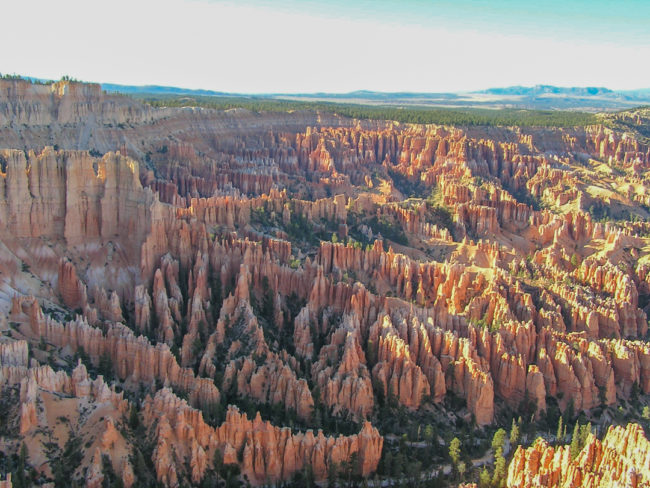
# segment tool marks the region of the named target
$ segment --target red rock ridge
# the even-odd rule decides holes
[[[144,408],[145,423],[155,430],[157,444],[154,453],[154,462],[159,481],[170,486],[177,486],[180,471],[184,469],[184,463],[176,463],[175,458],[183,459],[188,458],[193,482],[201,481],[207,467],[207,463],[217,449],[223,453],[224,463],[239,463],[243,473],[253,485],[259,485],[288,478],[306,464],[311,464],[317,481],[326,479],[328,464],[348,459],[354,452],[358,453],[360,473],[366,477],[375,470],[381,454],[383,439],[369,423],[364,424],[359,434],[347,437],[325,437],[321,430],[315,435],[310,429],[305,433],[293,434],[290,429],[276,427],[262,420],[259,415],[252,421],[234,407],[230,407],[224,423],[215,429],[204,423],[201,412],[193,409],[167,389],[163,389],[153,397],[146,400]],[[237,452],[242,452],[242,459],[238,460]],[[171,453],[174,445],[176,454]]]

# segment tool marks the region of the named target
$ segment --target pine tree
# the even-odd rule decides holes
[[[135,448],[133,461],[134,467],[133,466],[134,473],[137,478],[138,486],[152,486],[155,482],[155,478],[147,466],[146,462],[142,453],[138,448]]]
[[[389,475],[391,470],[392,462],[392,453],[388,448],[380,461],[379,469],[381,475]]]
[[[98,368],[98,373],[102,375],[107,383],[112,382],[113,378],[113,363],[109,353],[105,353],[100,356]]]
[[[580,427],[579,446],[581,451],[586,444],[588,438],[591,433],[592,429],[590,421],[589,423]]]
[[[576,422],[572,436],[570,447],[570,453],[571,459],[575,459],[578,455],[581,449],[580,446],[580,427],[579,422]]]
[[[565,423],[566,423],[571,420],[575,417],[575,412],[574,399],[570,398],[567,404],[567,406],[564,412]]]
[[[393,463],[391,471],[391,475],[394,477],[401,477],[402,474],[405,468],[407,463],[406,458],[404,452],[399,452],[393,459]]]
[[[519,444],[520,436],[520,429],[518,424],[515,420],[513,417],[513,419],[509,439],[512,450],[513,449]]]
[[[369,369],[376,364],[377,360],[376,348],[375,347],[374,341],[373,341],[369,339],[367,342],[366,349],[365,354],[366,352],[366,359]]]
[[[129,417],[129,425],[132,430],[136,430],[139,425],[139,422],[138,413],[136,408],[135,405],[132,405],[130,410]]]
[[[17,488],[25,488],[30,485],[28,484],[26,474],[25,476],[26,462],[28,455],[27,448],[25,443],[21,444],[21,448],[16,468],[13,474],[13,486]]]
[[[429,446],[430,447],[432,447],[434,442],[435,432],[433,427],[431,424],[427,424],[424,429],[424,438]]]
[[[308,463],[304,466],[303,471],[303,480],[305,488],[310,488],[316,486],[314,474],[312,465]]]
[[[493,487],[501,487],[505,485],[506,475],[506,461],[501,449],[499,448],[495,455],[495,466],[492,481]]]
[[[273,289],[270,285],[268,277],[264,276],[262,281],[262,285],[264,292],[262,299],[262,307],[261,311],[262,317],[266,319],[271,327],[276,327],[274,313],[275,309],[274,304],[274,297],[275,297]]]
[[[479,488],[490,488],[491,486],[491,477],[487,467],[484,467],[480,474],[479,479]]]
[[[459,477],[462,481],[464,475],[467,470],[467,467],[464,461],[460,461],[457,466],[457,470],[459,475]]]
[[[492,450],[496,457],[496,453],[499,449],[503,450],[506,436],[506,432],[503,428],[499,428],[495,433],[493,437],[492,444]]]
[[[460,450],[461,444],[460,440],[456,437],[454,437],[451,442],[449,448],[449,455],[451,459],[453,465],[456,466],[460,459]]]
[[[213,460],[213,467],[217,477],[221,477],[223,470],[224,465],[223,460],[223,454],[221,450],[216,448]]]
[[[331,461],[328,467],[327,480],[327,486],[328,488],[332,488],[336,486],[336,482],[338,477],[338,471],[336,463],[332,462]]]
[[[560,443],[563,439],[563,419],[560,415],[558,422],[558,425],[556,437],[557,442]]]

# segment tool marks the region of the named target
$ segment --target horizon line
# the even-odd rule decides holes
[[[537,83],[530,85],[517,84],[504,86],[490,86],[474,90],[444,91],[411,91],[407,90],[389,91],[361,88],[345,91],[316,91],[312,92],[302,91],[283,92],[273,91],[245,92],[224,91],[207,88],[191,88],[183,86],[151,83],[141,84],[132,84],[82,80],[70,75],[61,75],[60,79],[44,78],[14,73],[0,73],[1,79],[19,79],[32,82],[47,83],[53,83],[65,81],[104,86],[112,86],[128,88],[163,88],[196,92],[200,91],[226,95],[238,95],[247,96],[264,95],[268,96],[279,95],[348,95],[363,92],[388,95],[397,94],[424,95],[470,94],[493,90],[519,88],[530,89],[540,87],[546,87],[562,89],[603,89],[615,93],[623,93],[650,90],[650,86],[627,89],[613,89],[603,85],[557,85],[546,83]]]

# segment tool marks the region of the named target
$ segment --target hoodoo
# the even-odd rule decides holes
[[[404,123],[380,116],[357,119],[322,109],[296,111],[160,107],[101,91],[98,85],[64,81],[47,85],[16,79],[0,79],[0,382],[3,419],[0,423],[0,487],[72,483],[89,486],[280,486],[359,485],[377,475],[376,485],[477,482],[481,486],[645,486],[649,483],[647,429],[650,404],[650,346],[647,340],[650,267],[648,108],[601,116],[599,125],[556,126]]]

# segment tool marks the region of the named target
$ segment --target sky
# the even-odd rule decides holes
[[[286,93],[345,92],[356,90],[431,92],[456,92],[517,85],[602,86],[616,90],[650,88],[650,0],[377,0],[373,1],[319,0],[10,0],[2,7],[4,21],[0,30],[0,71],[55,80],[65,75],[86,81],[139,85],[153,84],[239,93]]]

